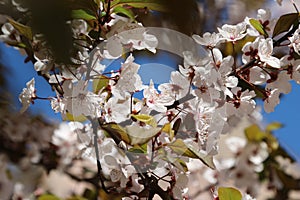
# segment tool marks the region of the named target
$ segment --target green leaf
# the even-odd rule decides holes
[[[111,136],[118,145],[121,141],[123,141],[128,144],[131,142],[129,137],[126,131],[126,130],[117,124],[112,122],[113,123],[110,123],[102,124],[101,127],[103,129]]]
[[[162,11],[160,12],[165,12],[167,11],[167,7],[166,5],[167,1],[161,0],[115,0],[111,2],[111,7],[113,8],[117,6],[130,6],[136,8],[146,8],[151,10]]]
[[[288,31],[290,28],[294,23],[298,23],[298,19],[299,15],[298,13],[291,13],[283,15],[282,15],[278,20],[274,28],[273,34],[273,38],[281,33]]]
[[[135,19],[135,16],[132,10],[125,8],[121,6],[116,6],[115,8],[114,6],[113,13],[120,14],[122,14],[133,20]]]
[[[196,156],[197,154],[197,158],[201,160],[204,164],[212,169],[215,169],[216,168],[214,163],[213,160],[213,156],[204,154],[196,150],[191,146],[189,146],[189,150],[191,150]]]
[[[266,36],[264,37],[268,37],[268,35],[263,26],[258,20],[254,19],[250,19],[250,21],[249,19],[250,23],[260,34]]]
[[[71,15],[72,18],[75,19],[82,19],[87,21],[94,20],[97,18],[94,15],[90,14],[86,11],[82,9],[77,9],[79,10],[72,10]]]
[[[33,38],[33,36],[32,31],[30,27],[22,24],[10,18],[8,18],[9,23],[22,35],[23,35],[30,40],[34,39]]]
[[[242,196],[241,192],[234,188],[228,187],[221,187],[219,188],[218,189],[218,194],[219,200],[242,200]]]
[[[59,200],[61,199],[53,195],[49,194],[45,194],[40,196],[39,196],[37,200]]]
[[[213,169],[215,169],[215,166],[213,162],[213,158],[212,156],[204,155],[203,153],[196,151],[193,147],[189,146],[186,145],[182,139],[178,139],[173,142],[168,144],[167,146],[173,151],[179,155],[185,156],[191,158],[200,159],[204,164]]]
[[[245,129],[245,134],[248,140],[248,141],[253,142],[259,142],[263,140],[266,136],[266,134],[262,131],[261,130],[258,125],[254,125],[256,124],[250,126]]]
[[[101,75],[101,76],[93,80],[93,92],[96,94],[102,89],[106,87],[109,83],[109,78],[108,78],[105,76]]]
[[[268,124],[266,128],[266,132],[271,133],[273,131],[278,129],[282,127],[282,124],[278,122],[275,122]]]
[[[126,126],[126,130],[130,139],[130,144],[133,145],[139,144],[139,145],[147,143],[147,142],[160,132],[161,128],[151,127],[152,128],[137,126],[139,125],[129,125],[131,126]]]
[[[65,116],[63,118],[64,121],[72,121],[83,122],[87,121],[87,118],[83,115],[75,116],[71,113],[70,112],[66,112]]]
[[[149,125],[153,127],[157,127],[157,123],[153,116],[148,115],[144,114],[139,114],[137,115],[131,115],[131,117],[132,117],[138,121],[142,122]]]
[[[135,153],[139,153],[144,154],[148,152],[146,151],[139,145],[133,145],[135,146],[127,150],[130,152]]]

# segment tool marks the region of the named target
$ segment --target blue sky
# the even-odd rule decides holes
[[[300,121],[300,86],[292,82],[292,92],[282,98],[280,104],[275,108],[275,112],[268,114],[263,112],[264,120],[264,125],[273,122],[281,122],[284,126],[280,129],[274,132],[275,135],[286,150],[300,162],[300,147],[299,143],[300,139],[300,130],[298,133]],[[25,58],[16,50],[11,47],[8,47],[1,43],[0,42],[0,47],[3,51],[3,60],[6,65],[7,63],[8,70],[5,76],[8,82],[9,89],[13,96],[13,100],[16,106],[14,110],[18,111],[21,105],[18,100],[18,96],[27,82],[34,76],[36,81],[37,94],[41,97],[47,97],[55,94],[50,92],[51,89],[44,79],[36,75],[36,73],[31,63],[26,64],[23,62]],[[57,122],[61,119],[60,115],[53,112],[48,101],[38,100],[40,101],[35,101],[35,104],[30,106],[30,113],[43,115],[47,120]],[[163,68],[166,74],[171,72],[170,66],[174,66],[175,62],[173,63],[162,63],[156,66],[150,65],[142,65],[142,73],[150,73],[151,71],[157,74],[158,68]],[[155,63],[162,58],[159,56],[152,60],[136,60],[139,64],[148,63],[150,62]],[[169,77],[168,75],[164,78],[169,81]],[[147,83],[150,80],[142,80]],[[149,66],[153,66],[150,70]],[[162,74],[161,70],[159,74]]]

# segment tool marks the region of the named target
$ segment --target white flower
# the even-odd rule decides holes
[[[298,84],[300,84],[300,59],[294,60],[296,59],[290,59],[290,57],[289,55],[285,55],[287,56],[283,56],[280,60],[281,61],[281,65],[283,68],[287,67],[287,73],[290,77],[290,79],[292,79]]]
[[[279,89],[274,89],[268,92],[268,99],[267,97],[264,101],[264,110],[268,113],[273,112],[276,105],[277,105],[281,102],[280,101],[279,97],[280,93]]]
[[[126,22],[120,20],[116,23],[115,23],[107,36],[109,38],[107,41],[107,49],[110,55],[114,57],[118,57],[122,55],[123,49],[123,45],[129,46],[130,48],[139,50],[146,49],[154,53],[156,52],[156,48],[158,44],[158,40],[157,39],[154,35],[148,34],[147,35],[146,29],[141,26],[141,25],[136,23]]]
[[[158,90],[160,90],[163,96],[164,95],[168,95],[175,98],[179,99],[187,95],[188,92],[190,87],[190,82],[187,77],[184,77],[181,73],[177,71],[173,71],[171,74],[171,78],[170,83],[165,83],[158,86]]]
[[[93,93],[89,91],[87,91],[87,82],[82,80],[79,81],[74,83],[69,80],[64,82],[63,87],[65,93],[64,96],[67,99],[66,104],[66,110],[67,110],[76,117],[80,116],[81,115],[95,117],[100,116],[102,107],[101,106],[101,102],[103,102],[103,98],[100,96]]]
[[[141,66],[133,62],[134,58],[131,54],[122,65],[121,70],[120,77],[116,85],[112,86],[112,94],[118,98],[121,99],[125,99],[127,94],[129,93],[133,93],[137,91],[139,91],[145,88],[145,87],[142,82],[141,78],[138,73],[138,71],[140,67]]]
[[[197,88],[193,90],[193,91],[197,97],[203,99],[203,101],[210,103],[211,102],[219,98],[220,97],[220,93],[219,91],[215,89],[213,85],[209,85],[205,79],[201,79],[203,78],[200,76],[196,76],[194,79],[194,86]]]
[[[66,100],[63,98],[58,97],[57,98],[53,98],[50,100],[51,106],[51,107],[54,111],[56,113],[60,112],[61,113],[65,113],[66,109],[65,111],[66,107]]]
[[[279,73],[277,79],[274,81],[266,85],[266,89],[278,89],[280,93],[288,94],[291,90],[291,84],[289,83],[290,79],[290,75],[285,71],[283,71]]]
[[[256,200],[256,199],[252,197],[248,194],[244,194],[242,198],[242,200]]]
[[[74,35],[78,37],[82,34],[83,34],[87,35],[88,33],[88,26],[86,21],[81,19],[74,19],[71,21],[71,25],[72,29]]]
[[[48,59],[45,59],[41,60],[36,57],[34,58],[38,60],[34,63],[34,69],[37,71],[46,71],[50,70],[53,66],[53,62],[52,64]]]
[[[35,85],[35,81],[33,77],[29,82],[26,83],[27,88],[23,88],[23,90],[21,94],[19,96],[19,100],[22,104],[22,107],[20,111],[21,113],[25,112],[28,108],[31,102],[32,104],[33,102],[33,101],[36,97],[35,91],[36,93]]]
[[[222,37],[221,39],[221,34],[219,33],[214,33],[216,32],[212,33],[206,32],[206,34],[205,32],[201,38],[199,35],[193,35],[192,37],[198,44],[203,45],[209,48],[213,48],[219,44],[219,43],[223,41]]]
[[[9,43],[13,43],[20,42],[21,40],[21,39],[17,31],[13,26],[13,25],[9,23],[6,23],[2,25],[1,30],[3,34],[4,35],[0,35],[0,41],[6,42]]]
[[[230,150],[234,153],[236,154],[237,153],[243,149],[246,145],[246,141],[245,138],[238,137],[234,136],[232,136],[225,140],[225,143],[229,149]]]
[[[60,164],[67,165],[71,163],[74,156],[76,156],[77,144],[78,144],[77,137],[76,133],[72,131],[70,125],[67,123],[61,123],[58,129],[54,130],[54,134],[52,136],[52,143],[59,147],[58,151],[57,151],[60,156],[61,161]]]
[[[198,67],[199,66],[203,66],[209,62],[209,57],[202,58],[197,55],[194,55],[193,52],[189,51],[185,51],[183,52],[184,62],[184,67],[181,67],[180,72],[186,76],[188,76],[189,75],[185,73],[190,70],[189,68],[193,66],[194,68],[194,66]]]
[[[291,43],[291,44],[288,46],[293,47],[294,51],[298,54],[300,55],[300,51],[299,53],[300,47],[300,28],[298,28],[294,33],[292,37],[289,37],[289,39]]]
[[[21,0],[12,0],[12,4],[16,7],[18,11],[23,12],[29,11],[27,10],[29,9],[23,6],[25,5],[21,5],[25,3]]]
[[[130,112],[130,102],[131,104],[130,98],[123,100],[119,100],[118,98],[112,97],[111,97],[104,106],[105,111],[106,109],[106,114],[105,116],[107,120],[107,122],[114,122],[119,123],[128,119]]]
[[[277,58],[273,56],[272,57],[273,51],[273,40],[270,38],[266,38],[268,39],[261,39],[259,40],[258,51],[258,55],[261,61],[266,63],[272,67],[275,68],[280,68],[280,60]]]
[[[242,22],[236,25],[230,25],[226,24],[221,27],[223,28],[218,28],[219,33],[223,36],[223,38],[230,42],[234,42],[241,39],[246,36],[246,23]]]
[[[296,60],[293,62],[293,64],[292,77],[291,77],[295,82],[296,80],[297,84],[300,84],[300,59]]]
[[[157,111],[158,112],[166,112],[167,110],[166,106],[172,105],[174,103],[175,99],[173,96],[165,95],[158,93],[159,92],[155,89],[154,84],[152,80],[150,80],[150,82],[149,86],[145,89],[144,88],[143,94],[146,101],[147,106],[152,109]]]
[[[251,42],[247,42],[243,47],[242,49],[243,53],[242,58],[243,63],[247,63],[253,59],[257,59],[258,57],[258,47],[260,39],[261,38],[256,38],[255,41]]]
[[[254,91],[249,91],[248,89],[244,91],[240,90],[242,89],[238,87],[236,87],[232,89],[233,95],[234,93],[234,98],[226,103],[226,109],[228,116],[233,115],[241,116],[251,114],[252,112],[255,108],[255,101],[252,99],[256,96]]]
[[[267,147],[266,143],[262,142],[263,143],[255,144],[248,144],[248,150],[247,154],[249,157],[249,161],[250,161],[255,165],[260,165],[267,159],[269,155],[268,151],[268,147]]]
[[[251,67],[249,76],[249,81],[255,85],[264,84],[268,80],[269,76],[264,70],[263,72],[263,69],[257,66],[253,66],[255,67]]]
[[[213,51],[214,60],[213,65],[215,65],[215,67],[211,69],[211,75],[213,75],[209,77],[213,80],[217,77],[217,81],[214,84],[216,89],[220,91],[224,92],[224,94],[232,98],[233,96],[232,92],[227,88],[233,88],[237,86],[238,82],[238,81],[237,77],[233,76],[229,76],[229,75],[232,71],[232,67],[234,63],[234,60],[232,56],[227,56],[224,59],[220,50],[215,48]]]

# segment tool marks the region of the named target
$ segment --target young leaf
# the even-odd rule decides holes
[[[33,36],[32,31],[30,27],[22,24],[10,18],[8,18],[9,23],[22,35],[23,35],[30,40],[34,39],[33,38]]]
[[[154,120],[153,116],[148,115],[144,114],[140,114],[136,115],[131,115],[132,117],[138,121],[142,122],[149,125],[153,127],[157,127],[157,123],[155,119]]]
[[[135,16],[132,10],[125,8],[121,6],[116,6],[115,8],[114,6],[113,13],[120,14],[122,14],[133,20],[135,19]]]
[[[253,124],[255,125],[252,125],[248,127],[244,130],[245,132],[246,138],[247,136],[248,141],[255,142],[259,142],[263,140],[266,136],[266,134],[262,131],[261,130],[258,126],[258,125]]]
[[[200,152],[199,152],[196,150],[191,146],[186,145],[182,139],[178,139],[173,142],[167,145],[172,150],[179,155],[185,156],[191,158],[200,159],[204,164],[213,169],[215,169],[215,166],[213,162],[213,157],[211,156],[205,155]]]
[[[228,187],[221,187],[219,188],[218,189],[218,194],[219,200],[242,200],[242,196],[241,192],[234,188]]]
[[[162,131],[163,132],[164,132],[168,134],[170,138],[170,140],[173,140],[174,136],[174,132],[171,127],[171,124],[169,123],[167,123],[163,126]]]
[[[160,128],[150,127],[152,128],[143,127],[136,125],[129,125],[131,126],[126,126],[126,131],[127,131],[130,138],[130,144],[133,145],[140,144],[138,145],[144,144],[146,143],[156,135],[161,129]]]
[[[36,199],[39,200],[59,200],[61,199],[53,195],[49,194],[45,194],[40,196]]]
[[[214,163],[213,160],[213,156],[209,155],[206,155],[196,150],[191,146],[189,146],[189,150],[191,150],[196,156],[197,154],[197,158],[201,160],[203,163],[204,164],[212,169],[215,169],[216,168]]]
[[[130,139],[126,131],[122,127],[115,123],[105,123],[107,124],[102,124],[101,127],[103,129],[109,134],[111,138],[113,138],[116,143],[118,144],[122,141],[123,141],[128,144],[130,144]]]
[[[274,28],[273,34],[273,38],[281,33],[288,31],[293,24],[298,21],[298,18],[299,14],[297,13],[290,13],[288,14],[282,15],[278,20]]]
[[[271,132],[278,129],[282,127],[282,124],[278,122],[274,122],[269,124],[268,124],[266,128],[266,132],[272,133]]]
[[[93,80],[93,92],[96,94],[102,89],[108,85],[109,81],[109,79],[105,76],[101,75],[103,76],[100,76],[100,77]]]
[[[90,14],[84,10],[83,9],[79,9],[77,10],[72,10],[71,15],[72,18],[75,19],[82,19],[88,21],[97,19],[96,18],[95,16]]]
[[[139,145],[133,145],[135,146],[131,148],[127,151],[134,153],[139,153],[143,154],[147,153],[147,148],[146,150]]]
[[[117,6],[130,6],[136,8],[146,8],[152,10],[160,11],[162,12],[166,12],[167,10],[166,1],[164,0],[115,0],[111,2],[111,7],[113,8]]]
[[[68,121],[72,121],[83,122],[87,121],[87,118],[83,115],[75,116],[72,114],[68,112],[66,112],[65,117],[64,115],[63,120]]]
[[[263,26],[258,20],[254,19],[250,19],[249,21],[250,23],[260,34],[266,36],[264,37],[268,37],[268,35]]]
[[[271,148],[273,151],[278,149],[279,148],[279,144],[277,140],[273,135],[272,133],[266,133],[266,142],[269,148]]]

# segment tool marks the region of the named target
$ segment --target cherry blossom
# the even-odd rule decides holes
[[[243,63],[246,63],[253,59],[259,58],[258,57],[258,49],[260,38],[258,37],[252,42],[248,42],[244,45],[242,49],[243,53],[242,58]]]
[[[300,28],[298,28],[293,35],[294,36],[289,37],[289,39],[291,43],[291,44],[288,46],[293,47],[294,51],[298,54],[300,54],[299,52],[300,46],[300,37],[299,32],[300,34]]]
[[[28,108],[30,104],[34,102],[33,100],[36,98],[35,80],[33,77],[31,80],[26,83],[27,88],[24,88],[19,96],[19,100],[22,104],[22,107],[20,111],[21,113],[25,112]]]
[[[252,112],[255,108],[256,102],[252,99],[256,96],[254,91],[250,91],[248,90],[242,91],[241,88],[237,87],[236,88],[232,88],[233,95],[234,95],[233,99],[226,103],[226,110],[228,115],[235,115],[242,116],[246,114],[251,114]]]
[[[140,67],[141,66],[133,62],[135,60],[131,54],[122,65],[121,67],[121,71],[119,79],[118,79],[116,84],[112,86],[112,94],[118,98],[121,99],[125,99],[128,94],[136,92],[141,90],[145,88],[141,79],[141,78],[138,73],[137,73]]]
[[[154,84],[152,80],[150,80],[150,83],[148,87],[144,89],[143,94],[146,101],[147,106],[150,108],[159,112],[165,112],[167,111],[167,107],[165,107],[171,105],[174,103],[175,99],[171,96],[161,94],[155,89]]]
[[[264,110],[268,113],[273,112],[276,105],[277,105],[281,102],[280,101],[279,97],[280,93],[279,89],[274,89],[269,91],[268,92],[268,96],[265,100],[264,98]]]
[[[13,43],[22,41],[21,40],[19,34],[18,34],[16,29],[9,23],[6,23],[2,25],[1,30],[3,33],[4,34],[0,35],[0,41],[3,41],[9,43]]]
[[[122,55],[123,49],[123,45],[129,45],[130,48],[139,50],[146,49],[154,53],[156,52],[155,47],[157,47],[158,43],[156,37],[152,35],[147,33],[143,27],[139,24],[130,22],[126,22],[122,20],[116,20],[116,22],[112,27],[112,28],[110,32],[107,36],[108,36],[107,46],[109,54],[114,57],[118,57]]]
[[[212,81],[215,77],[213,76],[217,76],[217,80],[214,84],[217,90],[221,92],[223,92],[227,95],[232,98],[232,92],[227,88],[232,88],[237,86],[238,82],[238,81],[237,77],[233,76],[228,76],[232,71],[232,67],[234,63],[234,60],[232,56],[228,56],[224,58],[220,50],[218,49],[213,49],[214,62],[216,62],[212,64],[215,65],[215,68],[211,70],[211,75]]]
[[[266,38],[268,39],[261,39],[259,40],[258,51],[258,55],[261,61],[264,62],[274,68],[280,68],[280,60],[277,58],[273,56],[272,57],[273,51],[273,40],[270,38]]]
[[[266,85],[266,89],[278,89],[278,91],[282,93],[287,94],[291,91],[292,88],[290,82],[289,84],[290,78],[290,77],[288,73],[286,72],[280,72],[276,80]]]
[[[82,115],[94,117],[102,115],[101,114],[102,106],[101,108],[102,97],[95,94],[87,90],[87,82],[82,80],[81,80],[76,83],[72,83],[72,81],[68,81],[64,82],[63,87],[65,92],[66,104],[66,110],[70,112],[76,117]]]
[[[236,25],[230,25],[226,24],[221,27],[223,28],[218,28],[219,33],[221,34],[223,38],[227,40],[227,41],[234,42],[241,39],[245,37],[246,35],[245,30],[246,32],[246,24],[243,22],[240,23]]]
[[[106,110],[106,115],[105,115],[107,122],[114,122],[119,123],[128,119],[129,117],[130,112],[131,112],[129,108],[130,108],[130,102],[131,104],[130,98],[123,100],[121,100],[115,97],[111,97],[104,106],[105,112]]]
[[[211,34],[212,33],[207,32],[206,33],[205,32],[201,38],[199,35],[194,35],[192,36],[195,41],[199,44],[207,47],[212,49],[213,48],[217,46],[221,41],[222,43],[223,38],[222,38],[220,33],[215,33],[215,32]]]

